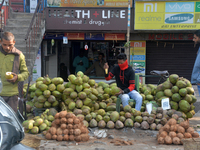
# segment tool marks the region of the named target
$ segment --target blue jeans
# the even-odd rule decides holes
[[[140,111],[142,104],[142,96],[135,90],[132,91],[127,94],[121,94],[120,93],[119,98],[121,98],[123,106],[124,107],[129,104],[129,102],[128,104],[129,99],[133,99],[137,102],[136,103],[135,109],[139,111]]]
[[[200,85],[197,85],[198,93],[199,91],[199,97],[200,95]]]

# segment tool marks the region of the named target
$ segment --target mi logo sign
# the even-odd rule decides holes
[[[157,12],[157,3],[144,3],[144,12]]]

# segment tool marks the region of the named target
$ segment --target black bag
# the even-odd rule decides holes
[[[17,115],[10,106],[6,103],[2,97],[0,97],[0,150],[35,150],[22,144],[20,144],[20,141],[22,141],[25,135],[24,130],[17,116]]]

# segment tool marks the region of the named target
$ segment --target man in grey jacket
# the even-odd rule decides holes
[[[199,94],[200,94],[200,46],[199,49],[198,49],[196,58],[192,73],[191,79],[191,83],[193,84],[197,84],[197,86]],[[200,30],[197,30],[194,34],[193,40],[195,43],[196,44],[200,44]]]
[[[99,53],[98,60],[99,61],[94,62],[94,64],[89,68],[87,70],[84,74],[89,75],[92,70],[95,69],[96,76],[99,77],[104,77],[105,76],[104,71],[105,73],[104,68],[105,61],[104,58],[104,54],[103,53]]]

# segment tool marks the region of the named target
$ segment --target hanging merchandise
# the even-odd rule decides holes
[[[85,45],[84,48],[86,50],[88,50],[88,45]]]

